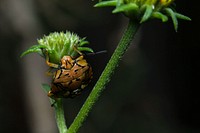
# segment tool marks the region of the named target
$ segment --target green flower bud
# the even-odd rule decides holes
[[[51,33],[47,36],[45,36],[41,39],[38,39],[38,45],[35,45],[30,48],[24,52],[22,53],[21,57],[30,53],[34,53],[33,52],[40,54],[42,57],[46,58],[46,56],[48,56],[50,62],[58,64],[63,56],[68,55],[74,57],[78,55],[79,54],[78,51],[94,52],[93,51],[92,49],[88,47],[84,47],[84,45],[88,44],[89,42],[84,39],[86,38],[81,38],[77,35],[68,31],[65,32],[67,33],[61,32],[57,32]]]
[[[134,21],[138,21],[141,23],[142,23],[150,19],[154,18],[161,19],[163,23],[164,22],[168,21],[168,17],[171,17],[174,25],[175,30],[177,31],[178,27],[178,20],[176,19],[191,20],[189,17],[183,15],[178,13],[172,8],[174,1],[175,0],[109,0],[105,1],[101,1],[94,6],[97,7],[101,7],[112,6],[116,8],[111,12],[114,13],[122,13]]]

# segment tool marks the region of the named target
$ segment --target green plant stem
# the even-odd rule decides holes
[[[56,120],[59,131],[59,133],[66,133],[67,131],[67,127],[65,121],[64,111],[63,106],[63,102],[61,98],[59,99],[57,99],[55,104],[54,107],[56,116]]]
[[[76,133],[81,126],[83,122],[86,118],[88,115],[94,104],[97,100],[101,93],[104,89],[106,85],[110,80],[111,76],[118,65],[120,60],[126,51],[132,40],[140,24],[138,23],[140,22],[131,21],[130,19],[128,26],[123,35],[117,47],[108,63],[96,84],[93,89],[92,91],[86,100],[78,114],[69,128],[67,133]]]

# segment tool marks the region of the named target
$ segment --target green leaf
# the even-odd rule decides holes
[[[151,5],[145,5],[145,10],[144,15],[143,15],[141,20],[140,23],[142,23],[146,21],[150,18],[153,11],[153,9]]]
[[[22,53],[20,57],[22,57],[28,54],[33,53],[37,53],[43,56],[42,51],[41,49],[44,48],[48,48],[44,45],[34,45],[27,50]]]
[[[139,10],[139,8],[136,4],[132,3],[128,3],[130,4],[121,5],[115,8],[112,12],[113,13],[125,12],[129,14],[132,13],[134,13]]]
[[[153,12],[152,15],[153,18],[157,18],[162,20],[162,22],[164,22],[168,21],[168,17],[160,12]]]
[[[178,21],[176,16],[174,12],[171,8],[165,8],[165,10],[169,16],[171,16],[176,33],[177,32],[178,26]]]
[[[116,0],[113,0],[109,1],[103,1],[98,3],[93,6],[95,7],[105,7],[112,6],[116,6],[117,3]]]

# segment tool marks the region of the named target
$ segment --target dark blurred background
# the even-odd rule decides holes
[[[200,133],[200,99],[198,91],[199,87],[200,66],[199,63],[200,54],[199,11],[198,3],[191,3],[187,0],[177,1],[177,11],[192,18],[191,22],[180,20],[177,34],[173,28],[172,22],[162,23],[158,20],[153,20],[146,23],[141,26],[131,46],[123,58],[110,83],[94,107],[88,118],[80,130],[80,133],[163,133]],[[19,57],[21,53],[32,45],[37,44],[37,39],[54,31],[64,31],[69,30],[78,34],[82,37],[86,36],[92,48],[96,51],[107,50],[107,54],[101,54],[88,57],[88,60],[93,67],[94,73],[94,79],[85,92],[80,96],[74,99],[66,99],[64,102],[67,124],[71,123],[81,107],[114,50],[127,24],[127,20],[124,16],[111,14],[111,8],[92,8],[96,2],[79,0],[72,1],[62,0],[0,0],[0,58],[1,63],[0,68],[1,72],[0,89],[0,133],[58,133],[54,118],[54,113],[46,95],[41,88],[41,83],[50,83],[50,78],[44,75],[47,68],[43,59],[36,54],[32,54],[22,58]]]

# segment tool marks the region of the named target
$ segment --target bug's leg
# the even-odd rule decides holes
[[[76,46],[73,46],[73,48],[79,55],[83,55],[83,53],[78,50]]]
[[[52,106],[53,108],[56,103],[56,101],[55,101],[51,104],[51,108]]]
[[[73,47],[76,52],[80,55],[75,61],[75,62],[79,62],[78,61],[83,59],[84,58],[84,54],[77,49],[77,47],[73,46],[75,47]]]
[[[51,63],[49,60],[49,56],[46,50],[46,56],[45,54],[46,58],[46,64],[51,67],[54,68],[59,68],[59,65],[57,64]]]
[[[51,66],[47,71],[46,74],[48,76],[52,76],[53,74],[53,72],[51,72],[52,68]]]

